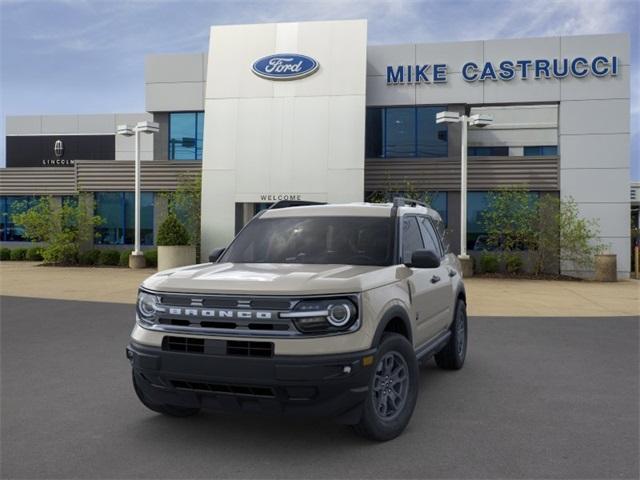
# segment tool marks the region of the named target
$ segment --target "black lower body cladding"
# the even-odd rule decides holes
[[[375,349],[356,353],[334,355],[249,357],[215,354],[167,351],[161,348],[130,343],[126,350],[133,369],[134,381],[139,391],[145,398],[154,403],[186,408],[201,408],[214,410],[327,417],[332,417],[343,423],[356,423],[360,417],[362,403],[367,394],[373,369],[373,364],[364,366],[363,358],[376,354]]]

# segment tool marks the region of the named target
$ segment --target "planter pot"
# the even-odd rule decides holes
[[[195,246],[158,246],[158,271],[160,271],[183,266],[192,265],[196,263],[196,250]]]
[[[617,281],[617,260],[615,254],[601,254],[595,256],[595,280],[602,282],[613,282]]]

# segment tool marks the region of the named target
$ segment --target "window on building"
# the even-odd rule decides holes
[[[430,196],[429,203],[432,208],[438,212],[446,228],[448,224],[447,192],[434,192],[429,194]]]
[[[526,146],[523,148],[524,156],[558,156],[558,151],[557,146]]]
[[[420,106],[418,107],[373,107],[367,109],[366,120],[366,140],[365,151],[367,158],[384,158],[447,157],[448,151],[447,124],[436,124],[435,119],[437,113],[444,110],[444,107]]]
[[[483,147],[474,146],[472,147],[468,147],[468,156],[509,156],[509,146],[503,146]]]
[[[169,114],[169,160],[202,160],[202,155],[204,117],[204,112],[174,112]]]
[[[24,228],[18,225],[13,222],[12,217],[15,214],[24,212],[33,206],[38,202],[38,197],[32,196],[2,196],[0,199],[0,240],[4,242],[19,241],[30,241],[24,234]]]
[[[110,245],[128,245],[134,243],[134,227],[135,223],[134,200],[134,192],[97,192],[95,196],[95,214],[103,218],[103,223],[95,229],[99,237],[94,241],[99,244]],[[141,192],[141,245],[153,245],[154,194],[150,192]]]

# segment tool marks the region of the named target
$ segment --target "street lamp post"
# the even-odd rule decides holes
[[[118,125],[116,133],[126,137],[135,136],[134,159],[135,157],[134,168],[134,182],[135,186],[134,211],[135,224],[134,227],[134,249],[129,258],[129,268],[143,268],[145,265],[144,257],[140,246],[141,242],[140,237],[140,138],[139,140],[140,133],[151,134],[159,132],[159,124],[154,122],[144,121],[138,123],[133,127],[126,125]]]
[[[468,126],[484,127],[491,124],[493,120],[491,116],[483,114],[477,114],[469,116],[465,115],[461,115],[457,112],[443,111],[436,114],[436,123],[461,123],[461,193],[460,200],[461,204],[460,227],[460,253],[459,257],[468,276],[473,272],[467,251],[466,243],[467,239],[467,137]]]

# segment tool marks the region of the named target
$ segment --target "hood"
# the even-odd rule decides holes
[[[230,263],[212,264],[208,263],[159,272],[145,280],[142,286],[151,290],[168,292],[241,294],[260,295],[264,294],[285,295],[307,295],[361,292],[397,281],[397,267],[300,264],[278,264],[258,263],[250,264]]]

